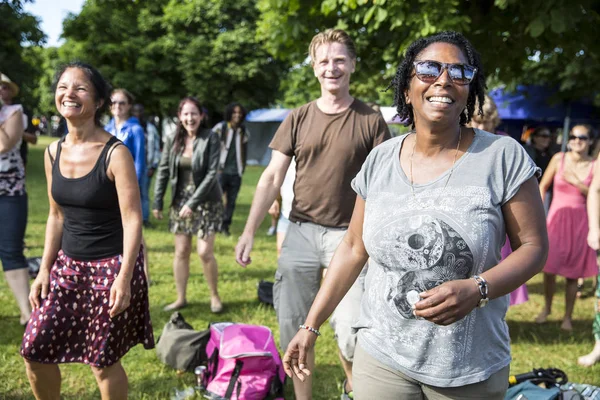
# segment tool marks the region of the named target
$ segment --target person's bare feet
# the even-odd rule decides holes
[[[565,318],[562,323],[561,325],[561,329],[568,332],[572,332],[573,328],[571,319],[567,318]]]
[[[163,308],[163,311],[175,311],[186,307],[187,306],[187,302],[186,301],[180,302],[181,301],[177,301],[168,305]]]
[[[582,366],[589,367],[599,362],[600,360],[600,341],[596,341],[594,349],[589,354],[582,356],[578,358],[578,364]]]
[[[219,297],[213,297],[212,299],[211,297],[211,302],[210,309],[212,313],[219,313],[223,311],[223,305]]]
[[[550,314],[550,312],[546,310],[542,310],[535,319],[535,322],[539,324],[545,323],[546,322],[548,317]]]

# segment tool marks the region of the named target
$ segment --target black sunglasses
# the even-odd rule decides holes
[[[127,102],[123,101],[111,101],[111,106],[119,105],[123,106],[128,104]]]
[[[573,140],[578,139],[581,141],[588,141],[590,137],[586,136],[570,135],[569,137],[569,141]]]
[[[413,64],[415,69],[415,73],[418,79],[426,83],[433,83],[441,76],[444,70],[448,70],[448,76],[452,82],[461,85],[467,85],[472,82],[478,69],[468,64],[450,63],[445,63],[428,60],[423,60],[421,61],[415,61]]]

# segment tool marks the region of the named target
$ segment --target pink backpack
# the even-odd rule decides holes
[[[226,322],[210,324],[210,338],[206,347],[208,362],[203,384],[206,389],[206,397],[213,399],[257,400],[270,399],[283,399],[283,386],[285,375],[280,357],[270,329],[264,326],[240,324]]]

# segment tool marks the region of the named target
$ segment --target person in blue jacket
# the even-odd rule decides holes
[[[109,123],[105,126],[105,130],[115,136],[125,144],[132,154],[134,160],[137,178],[141,188],[142,179],[146,172],[145,138],[143,129],[138,119],[131,115],[131,110],[134,99],[132,94],[125,89],[119,88],[112,91],[111,99],[111,112],[113,116]]]
[[[147,197],[148,193],[141,189],[144,187],[144,180],[147,179],[145,141],[144,131],[138,119],[130,114],[134,100],[133,95],[127,90],[123,88],[117,88],[112,91],[110,110],[113,117],[104,129],[122,141],[132,154],[134,162],[142,203],[142,212],[144,220],[148,220],[149,210]],[[144,252],[144,268],[147,279],[150,283],[146,243],[142,237],[142,241]]]

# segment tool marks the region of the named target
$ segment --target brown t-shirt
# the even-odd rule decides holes
[[[322,112],[314,101],[293,110],[279,127],[270,145],[271,148],[296,159],[296,179],[294,185],[294,198],[290,215],[290,221],[310,222],[329,227],[348,227],[355,203],[356,195],[351,186],[351,181],[357,174],[370,151],[377,145],[390,138],[389,129],[380,113],[373,110],[361,101],[355,99],[349,108],[341,113],[329,114]]]

